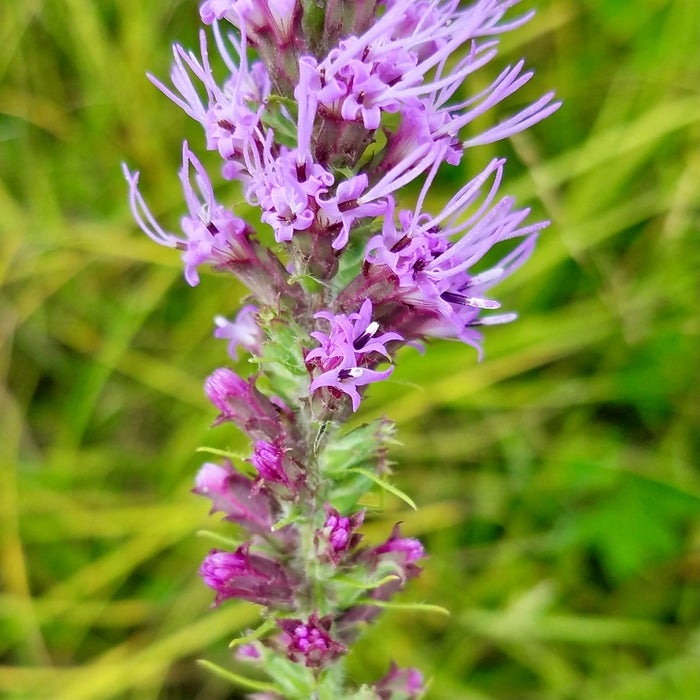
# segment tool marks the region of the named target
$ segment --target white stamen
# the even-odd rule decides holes
[[[367,327],[365,334],[372,338],[375,333],[376,333],[379,327],[379,325],[376,321],[372,321]]]

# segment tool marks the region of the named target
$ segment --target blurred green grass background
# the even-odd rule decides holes
[[[428,698],[676,700],[698,698],[698,314],[698,10],[696,3],[622,0],[541,0],[535,20],[504,40],[501,56],[468,87],[476,89],[524,54],[538,75],[503,115],[554,86],[565,103],[555,116],[509,143],[473,150],[457,171],[444,176],[432,199],[443,200],[495,153],[510,156],[505,188],[552,222],[529,264],[500,289],[499,298],[522,314],[515,325],[487,330],[485,362],[478,364],[471,349],[448,342],[432,344],[425,359],[407,349],[390,384],[376,387],[360,419],[384,412],[400,425],[396,482],[420,503],[416,514],[387,499],[385,519],[369,524],[366,536],[379,538],[391,522],[403,519],[405,532],[422,538],[431,554],[423,575],[402,598],[447,606],[451,618],[388,611],[348,658],[352,676],[367,682],[384,673],[390,660],[422,668],[432,680]],[[172,41],[196,48],[197,12],[194,1],[28,0],[0,4],[0,529],[0,695],[10,698],[235,698],[237,693],[193,663],[200,657],[231,665],[226,643],[258,618],[255,606],[230,602],[215,612],[195,570],[210,544],[195,533],[209,526],[206,501],[189,495],[200,445],[244,449],[234,430],[207,430],[214,416],[201,391],[204,375],[226,361],[224,344],[211,338],[213,315],[234,313],[245,293],[228,279],[208,274],[194,291],[185,286],[177,254],[159,248],[138,233],[128,211],[120,160],[142,170],[143,191],[156,213],[173,229],[183,209],[176,173],[183,136],[202,154],[201,131],[147,82],[144,71],[167,76]]]

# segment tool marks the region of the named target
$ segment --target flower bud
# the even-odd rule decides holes
[[[212,500],[211,514],[218,511],[226,514],[225,519],[238,523],[252,533],[269,534],[273,526],[272,507],[269,498],[263,493],[253,494],[254,482],[234,470],[229,462],[222,466],[212,463],[204,463],[196,476],[193,492],[207,497]]]
[[[277,619],[277,624],[286,634],[288,659],[299,663],[303,662],[308,668],[320,668],[327,665],[341,655],[347,652],[347,648],[329,635],[332,619],[331,614],[319,619],[317,610],[309,618],[307,624],[298,619]]]
[[[425,555],[424,549],[420,541],[412,538],[401,538],[400,533],[399,522],[394,527],[390,537],[385,543],[377,547],[372,550],[372,555],[376,563],[388,561],[392,561],[396,563],[401,570],[403,579],[412,578],[418,575],[422,569],[414,563],[419,559],[423,558]]]
[[[205,380],[205,392],[209,400],[221,413],[216,422],[231,421],[252,438],[273,440],[279,438],[284,432],[278,420],[279,410],[261,393],[255,388],[255,377],[245,381],[229,368],[219,368]]]
[[[317,542],[324,542],[326,546],[322,555],[328,558],[337,566],[343,556],[349,551],[356,547],[362,536],[354,532],[364,522],[365,509],[348,517],[344,517],[328,503],[325,503],[326,518],[323,528],[316,531]]]
[[[272,482],[281,483],[292,489],[292,485],[283,465],[284,451],[276,444],[260,440],[255,443],[251,462],[262,480]]]
[[[207,586],[215,590],[217,594],[213,607],[217,606],[226,599],[234,597],[279,609],[290,608],[294,603],[293,582],[281,564],[270,557],[262,554],[249,554],[250,542],[242,544],[234,553],[213,548],[201,565],[199,572]]]

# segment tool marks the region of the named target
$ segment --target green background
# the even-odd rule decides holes
[[[400,600],[443,604],[453,615],[387,612],[349,656],[350,672],[366,682],[384,673],[390,661],[421,667],[432,682],[428,698],[672,700],[698,698],[698,396],[698,190],[697,5],[692,2],[616,0],[542,0],[535,20],[503,40],[503,53],[465,87],[471,92],[487,85],[505,65],[526,56],[537,77],[499,110],[502,117],[554,87],[565,104],[557,114],[510,142],[475,149],[437,183],[430,206],[436,208],[494,154],[509,156],[504,189],[551,221],[531,262],[498,290],[498,298],[522,315],[517,323],[486,332],[486,359],[479,364],[472,349],[456,343],[435,342],[424,358],[407,348],[391,381],[374,387],[359,420],[385,413],[400,426],[394,482],[419,502],[417,513],[388,496],[385,515],[366,527],[367,539],[379,539],[395,520],[404,520],[404,533],[422,538],[432,556]],[[256,606],[229,602],[216,611],[195,570],[211,543],[195,533],[205,527],[228,531],[207,517],[207,501],[189,494],[202,445],[245,449],[234,429],[208,430],[215,414],[201,392],[203,377],[226,361],[224,344],[211,338],[213,315],[234,313],[245,292],[227,278],[205,273],[194,291],[185,284],[177,254],[152,244],[131,222],[119,162],[141,169],[144,194],[163,223],[174,231],[184,208],[176,174],[183,136],[205,157],[201,130],[150,85],[143,72],[167,76],[172,40],[196,48],[198,22],[195,3],[92,0],[28,0],[0,4],[0,692],[9,698],[235,698],[236,692],[194,664],[199,657],[230,665],[226,643],[258,618]],[[223,189],[226,202],[241,202],[240,194]]]

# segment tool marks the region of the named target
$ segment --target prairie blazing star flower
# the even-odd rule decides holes
[[[422,205],[435,173],[435,167],[429,174],[414,211],[399,211],[397,227],[394,202],[390,199],[390,211],[384,219],[382,232],[369,240],[366,251],[366,261],[371,264],[367,276],[384,279],[389,275],[396,289],[390,298],[416,311],[406,316],[410,329],[399,326],[406,336],[453,336],[480,349],[480,334],[473,330],[474,326],[509,322],[516,316],[510,313],[480,317],[481,310],[497,310],[501,304],[483,294],[523,264],[533,249],[537,231],[547,226],[549,222],[521,226],[531,210],[513,210],[514,200],[510,197],[496,199],[503,171],[504,159],[494,159],[483,172],[457,192],[440,214],[436,216],[421,212]],[[475,274],[471,270],[495,244],[515,238],[525,238],[519,245],[492,268]],[[466,210],[475,206],[492,176],[493,180],[485,197],[470,216],[464,217]]]
[[[205,32],[201,31],[198,54],[175,45],[169,86],[150,76],[157,87],[203,127],[207,149],[221,156],[223,179],[237,181],[248,205],[259,207],[260,235],[218,197],[203,165],[184,141],[180,179],[187,207],[179,236],[161,228],[138,190],[138,174],[125,169],[133,215],[143,231],[157,243],[181,251],[187,283],[197,285],[201,264],[235,276],[249,289],[251,302],[232,320],[216,315],[215,337],[227,340],[230,357],[237,361],[239,350],[250,352],[259,372],[246,380],[227,368],[216,369],[205,381],[205,394],[219,413],[214,425],[232,423],[250,440],[250,456],[239,465],[205,463],[197,474],[194,492],[211,499],[212,510],[248,532],[247,541],[232,552],[212,549],[199,569],[206,585],[216,591],[215,606],[232,596],[266,606],[265,622],[239,656],[260,666],[272,678],[260,698],[278,700],[292,681],[295,697],[366,697],[375,700],[414,700],[424,691],[421,673],[393,665],[381,680],[358,691],[340,684],[340,673],[323,671],[349,650],[345,647],[408,580],[418,575],[425,552],[419,540],[402,536],[398,524],[383,544],[362,547],[359,531],[366,513],[357,504],[387,472],[387,453],[393,430],[387,418],[346,431],[341,424],[360,404],[366,386],[392,375],[394,354],[404,345],[420,346],[427,337],[450,337],[481,349],[479,327],[513,320],[491,293],[492,288],[526,261],[545,222],[528,223],[529,208],[518,209],[513,198],[499,194],[505,159],[495,158],[435,212],[425,206],[441,165],[459,165],[465,149],[507,138],[545,118],[559,107],[551,92],[479,134],[470,125],[524,86],[533,77],[521,61],[507,67],[476,96],[460,96],[464,83],[496,57],[499,35],[525,23],[533,13],[510,20],[504,16],[519,0],[328,0],[203,0],[199,15],[211,29],[218,58],[211,62]],[[423,181],[415,207],[402,206],[402,190],[419,178]],[[280,655],[313,671],[295,671]],[[498,257],[492,253],[501,243],[510,248]],[[222,30],[224,21],[237,28],[237,34]]]
[[[201,163],[183,142],[183,163],[180,176],[190,215],[182,218],[182,229],[185,235],[184,239],[163,230],[153,216],[138,190],[138,173],[131,173],[124,166],[124,172],[130,186],[130,201],[133,215],[142,230],[153,240],[161,245],[182,250],[182,258],[185,265],[185,278],[192,287],[200,283],[196,267],[204,263],[220,266],[242,263],[249,266],[262,266],[249,242],[252,231],[249,225],[215,200],[212,185]],[[190,165],[195,169],[195,180],[199,195],[191,183]]]

